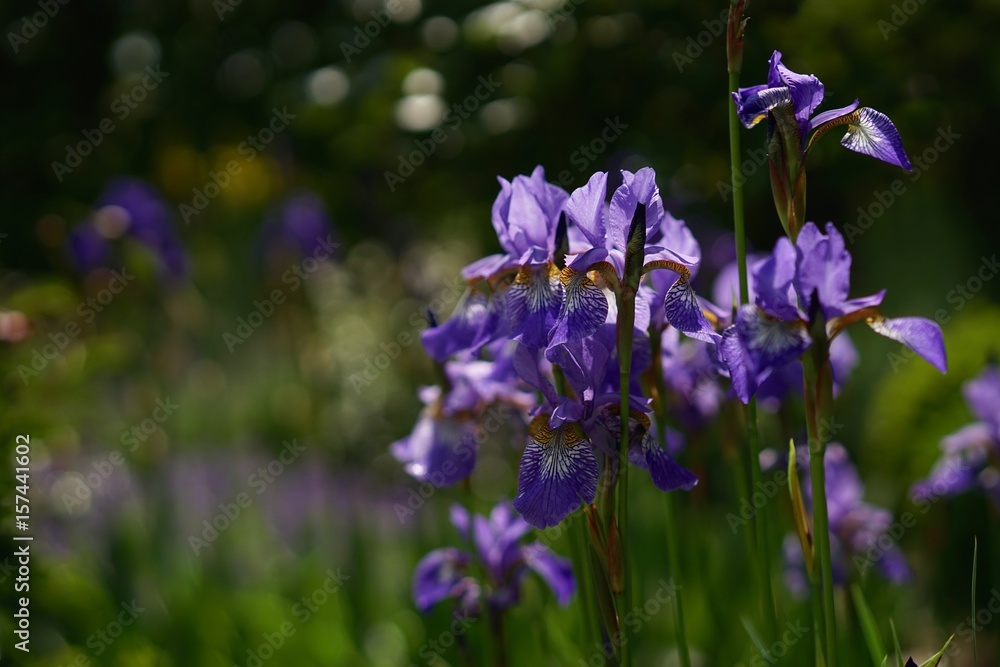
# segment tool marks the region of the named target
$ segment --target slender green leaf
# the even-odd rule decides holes
[[[893,621],[890,617],[890,626],[893,639],[895,654],[896,655],[897,667],[903,667],[904,663],[903,662],[902,654],[898,637]]]
[[[976,618],[976,594],[977,572],[978,544],[978,538],[974,536],[974,551],[972,573],[971,608],[971,614],[970,618]],[[973,639],[974,666],[978,666],[976,630],[976,624],[972,623]]]
[[[865,599],[860,584],[854,583],[851,587],[851,593],[864,636],[875,667],[880,667],[880,656],[886,656],[886,652],[874,617]]]
[[[919,666],[922,667],[937,667],[939,664],[943,656],[945,651],[948,647],[955,636],[953,634],[947,641],[940,651]]]

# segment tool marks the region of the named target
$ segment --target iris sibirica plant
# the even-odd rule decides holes
[[[835,387],[843,385],[859,358],[845,331],[859,321],[883,336],[907,345],[943,373],[948,365],[939,325],[920,317],[886,317],[880,309],[885,291],[857,298],[850,295],[852,258],[834,223],[821,227],[805,220],[805,160],[815,140],[835,128],[844,128],[843,146],[907,170],[910,165],[895,126],[885,115],[857,103],[817,114],[825,89],[816,76],[792,73],[774,51],[766,84],[739,89],[745,3],[735,2],[727,34],[732,100],[730,123],[734,160],[735,267],[722,272],[714,304],[694,293],[702,252],[689,228],[666,209],[652,168],[596,173],[571,193],[547,181],[542,167],[500,183],[490,214],[500,250],[463,268],[467,289],[448,319],[439,323],[434,313],[420,340],[437,365],[441,382],[420,392],[424,408],[411,434],[393,444],[391,452],[413,478],[440,487],[459,485],[470,490],[482,447],[504,454],[491,433],[517,434],[520,460],[514,501],[497,506],[488,520],[453,508],[452,521],[474,546],[472,553],[451,548],[434,551],[418,565],[413,592],[421,610],[452,597],[465,614],[504,609],[518,601],[518,585],[525,571],[536,570],[565,605],[575,587],[568,562],[536,545],[518,545],[530,528],[550,529],[578,512],[585,518],[573,564],[584,607],[601,622],[588,625],[616,665],[631,665],[631,573],[628,499],[630,468],[639,468],[660,491],[692,490],[699,478],[675,459],[685,456],[685,434],[725,418],[727,397],[746,405],[751,479],[759,483],[756,394],[777,406],[798,395],[793,386],[801,382],[809,447],[801,450],[811,472],[803,488],[792,471],[790,487],[800,544],[795,564],[805,564],[813,605],[817,664],[837,665],[833,583],[846,580],[847,558],[865,550],[892,520],[887,511],[862,502],[862,484],[844,446],[825,444],[819,426],[829,415]],[[741,183],[737,178],[739,123],[751,127],[766,119],[772,191],[785,236],[747,270]],[[762,639],[777,640],[767,530],[761,510],[750,555],[759,563]],[[678,532],[669,495],[664,506],[668,569],[679,579]],[[679,592],[674,598],[677,648],[681,665],[691,665]],[[882,556],[878,567],[891,581],[902,581],[909,570],[896,551]],[[976,384],[977,410],[987,394]],[[997,426],[984,417],[983,431]]]

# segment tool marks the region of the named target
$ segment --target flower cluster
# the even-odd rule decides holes
[[[640,276],[629,276],[629,238],[642,249],[641,276],[657,269],[667,269],[632,292],[635,310],[632,332],[629,431],[632,436],[629,461],[650,473],[654,485],[663,490],[690,489],[697,481],[693,474],[677,465],[658,441],[639,377],[653,362],[649,336],[674,320],[697,336],[708,323],[689,284],[699,260],[699,247],[687,227],[664,209],[652,169],[621,173],[621,184],[611,189],[608,173],[600,172],[571,194],[547,182],[540,166],[530,175],[500,180],[501,191],[492,208],[492,218],[502,252],[477,261],[462,271],[470,286],[448,321],[422,332],[424,349],[443,366],[447,386],[425,389],[421,396],[427,406],[412,434],[394,445],[392,451],[416,478],[450,485],[472,473],[477,445],[472,437],[487,405],[497,400],[516,408],[528,424],[528,440],[522,456],[514,507],[530,524],[540,527],[554,526],[583,503],[594,502],[602,467],[614,475],[617,464],[615,439],[621,435],[620,395],[618,295]]]

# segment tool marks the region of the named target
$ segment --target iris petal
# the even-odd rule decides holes
[[[594,282],[589,279],[586,273],[567,268],[560,273],[560,279],[564,292],[563,304],[549,342],[550,347],[588,337],[604,324],[609,308],[608,300],[605,294]]]
[[[769,112],[781,106],[793,107],[793,101],[788,87],[784,86],[770,88],[762,86],[756,86],[733,93],[733,98],[736,103],[739,117],[746,128],[751,128],[767,117]]]
[[[763,373],[778,369],[799,356],[812,343],[802,321],[788,322],[769,317],[761,309],[751,306],[742,306],[737,315],[736,328],[740,343],[745,353],[751,373],[759,379]]]
[[[537,415],[528,429],[531,435],[521,460],[518,482],[518,493],[512,505],[532,525],[538,528],[554,526],[579,507],[581,502],[592,503],[596,493],[598,478],[598,464],[590,444],[574,424],[566,424],[554,430],[548,428],[548,415]]]
[[[566,559],[556,555],[543,545],[539,543],[533,543],[522,548],[521,551],[526,565],[537,573],[549,586],[561,606],[566,606],[572,598],[576,590],[576,586],[570,562]]]
[[[648,471],[653,482],[657,489],[666,492],[681,489],[690,491],[698,482],[698,478],[690,471],[673,460],[666,451],[657,443],[656,438],[651,430],[646,430],[638,447],[634,447],[630,453],[630,461],[639,467]]]
[[[885,115],[873,109],[865,107],[857,110],[849,116],[849,129],[841,141],[842,145],[853,151],[861,153],[901,167],[908,171],[912,170],[911,164],[903,148],[901,137],[891,120]]]
[[[691,337],[707,342],[715,342],[720,338],[705,316],[700,303],[686,276],[681,276],[674,283],[667,292],[664,301],[664,310],[667,321],[674,327]]]
[[[507,293],[507,309],[512,338],[534,348],[543,348],[547,346],[549,333],[558,315],[563,299],[563,288],[559,278],[559,272],[552,263],[546,265],[522,267]]]
[[[866,322],[873,330],[881,335],[904,344],[926,360],[943,374],[947,371],[947,361],[942,332],[938,324],[925,318],[911,317],[888,319],[880,317],[869,317]]]

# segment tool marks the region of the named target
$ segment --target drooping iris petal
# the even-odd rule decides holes
[[[926,360],[943,374],[947,371],[947,361],[942,332],[939,325],[933,321],[917,317],[907,317],[890,319],[871,317],[866,320],[870,327],[881,335],[904,344]]]
[[[559,279],[559,272],[553,264],[522,267],[506,294],[507,310],[512,338],[532,347],[543,348],[548,346],[549,333],[554,325],[562,305],[564,294],[563,286]]]
[[[416,607],[424,613],[434,605],[441,600],[458,595],[458,586],[462,579],[462,574],[471,562],[470,555],[451,546],[432,551],[419,561],[415,569],[413,580],[413,595]]]
[[[420,335],[422,343],[429,356],[442,363],[456,353],[473,347],[490,315],[490,309],[484,296],[477,291],[466,294],[447,321],[438,326],[425,329]]]
[[[849,117],[847,132],[841,141],[842,145],[849,149],[903,168],[910,172],[912,167],[903,147],[901,138],[895,126],[887,116],[871,108],[865,107],[854,111]]]
[[[566,606],[571,600],[576,590],[576,585],[570,561],[553,553],[546,547],[539,543],[533,543],[522,548],[521,553],[527,566],[534,571],[543,579],[553,592],[559,605]]]
[[[564,293],[563,303],[549,342],[550,347],[591,336],[604,323],[608,313],[608,299],[602,290],[583,272],[575,271],[567,267],[560,272],[560,279]]]
[[[581,502],[592,503],[596,493],[598,477],[598,464],[590,444],[576,425],[566,424],[554,430],[548,428],[548,415],[537,415],[530,426],[530,437],[521,460],[518,481],[518,493],[512,505],[532,525],[538,528],[554,526],[579,507]]]
[[[433,416],[426,409],[409,436],[393,443],[390,447],[390,453],[403,464],[407,473],[416,479],[429,482],[439,487],[452,485],[471,474],[476,462],[476,427],[473,421],[465,419]]]
[[[787,322],[769,317],[761,309],[751,306],[742,306],[738,312],[735,326],[739,341],[749,362],[750,372],[759,379],[763,373],[774,370],[799,357],[810,345],[811,341],[803,323],[799,321]]]
[[[674,461],[667,452],[659,445],[655,436],[651,431],[647,429],[638,444],[634,444],[630,447],[629,458],[630,462],[649,472],[654,485],[660,490],[666,492],[680,489],[689,490],[698,483],[698,478],[690,471]]]
[[[833,223],[827,223],[825,236],[814,223],[808,222],[801,228],[796,242],[797,264],[795,283],[797,293],[805,308],[811,302],[815,292],[824,316],[827,320],[845,314],[842,307],[848,297],[850,289],[850,279],[851,257],[846,248],[843,236],[837,231]]]
[[[756,303],[768,314],[781,319],[791,321],[801,318],[793,285],[796,275],[796,265],[797,251],[787,238],[782,237],[777,243],[772,253],[754,267],[752,272]]]
[[[728,370],[733,389],[737,396],[746,405],[757,388],[755,374],[749,367],[749,361],[746,356],[735,327],[729,327],[723,333],[718,347],[721,360]]]
[[[668,323],[689,336],[707,342],[716,342],[719,338],[706,317],[699,301],[687,278],[682,276],[676,280],[667,292],[664,301],[664,313]]]

